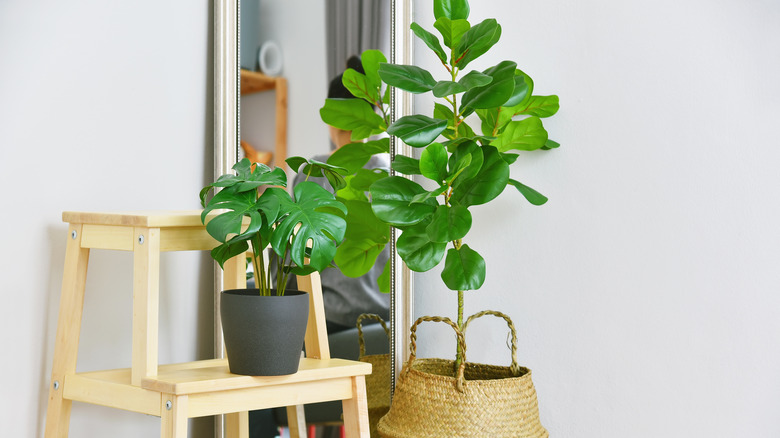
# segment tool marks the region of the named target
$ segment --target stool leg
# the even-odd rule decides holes
[[[295,405],[286,407],[288,426],[291,438],[307,438],[305,415],[303,405]]]
[[[143,378],[157,375],[158,357],[159,280],[160,246],[160,228],[134,228],[135,239],[134,250],[133,316],[132,359],[131,384],[139,387]]]
[[[73,224],[69,229],[66,252],[59,310],[58,324],[49,394],[45,433],[45,438],[56,438],[67,437],[68,433],[72,401],[63,398],[65,379],[66,375],[75,373],[76,367],[80,329],[83,311],[84,295],[89,255],[89,249],[81,247],[81,240],[82,228],[80,224]]]
[[[161,438],[187,438],[188,416],[187,417],[188,401],[188,396],[177,396],[162,393],[161,402]]]
[[[248,411],[226,414],[225,413],[226,438],[249,438],[249,418]]]
[[[342,401],[344,417],[344,422],[346,437],[351,438],[369,438],[370,436],[366,390],[365,381],[365,377],[361,375],[352,378],[352,389],[353,397]]]

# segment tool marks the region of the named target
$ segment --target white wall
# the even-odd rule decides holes
[[[606,437],[780,437],[780,347],[780,263],[779,147],[775,130],[780,112],[779,3],[771,1],[701,0],[647,2],[606,0],[596,2],[495,0],[490,2],[472,1],[472,22],[495,16],[503,27],[503,38],[476,68],[483,68],[505,59],[514,60],[535,79],[537,94],[559,94],[563,108],[544,124],[562,147],[558,150],[524,155],[512,174],[550,197],[543,207],[532,207],[510,191],[475,211],[474,228],[467,242],[486,255],[489,276],[481,291],[466,293],[467,315],[486,308],[509,312],[520,331],[520,362],[533,369],[543,421],[553,437],[601,438]],[[417,313],[455,316],[455,293],[443,290],[437,272],[416,276]],[[480,362],[509,363],[501,324],[486,322],[469,335],[469,358]],[[428,328],[427,353],[441,358],[454,356],[453,336],[442,329]],[[431,1],[417,1],[416,20],[431,29]],[[415,58],[428,69],[439,72],[426,46],[417,43]]]
[[[3,237],[0,265],[4,303],[0,308],[0,341],[4,351],[0,372],[0,422],[3,436],[26,437],[42,436],[51,366],[67,228],[61,221],[62,210],[198,209],[197,193],[212,173],[212,1],[137,2],[6,0],[0,3],[0,169],[4,206],[0,221]],[[212,356],[212,265],[205,253],[164,254],[161,281],[160,361],[167,363]],[[127,367],[130,363],[131,255],[94,251],[91,259],[78,370]],[[158,418],[74,403],[71,430],[72,437],[123,437],[154,436],[160,432]],[[197,422],[198,436],[209,436],[214,428],[209,422]]]

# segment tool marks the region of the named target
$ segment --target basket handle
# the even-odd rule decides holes
[[[485,310],[477,313],[467,318],[467,319],[463,326],[463,333],[465,334],[467,328],[470,322],[475,319],[487,315],[492,315],[503,319],[506,321],[511,333],[511,355],[512,363],[511,361],[510,369],[514,376],[520,376],[520,368],[517,359],[517,336],[515,327],[509,316],[501,312],[489,310]]]
[[[461,348],[462,356],[462,360],[458,368],[456,376],[456,388],[459,392],[463,392],[464,378],[464,374],[466,362],[466,358],[465,354],[466,350],[466,345],[463,333],[458,329],[457,325],[448,318],[444,317],[438,317],[424,316],[417,319],[411,328],[410,343],[410,355],[408,365],[405,369],[407,373],[412,363],[416,358],[416,338],[417,340],[416,330],[418,325],[423,322],[443,322],[451,326],[455,332],[459,344]]]
[[[389,340],[390,338],[390,331],[382,317],[377,314],[364,313],[359,316],[357,320],[357,326],[359,346],[359,357],[361,358],[365,356],[365,342],[364,338],[362,321],[365,319],[372,319],[378,321],[382,326]]]

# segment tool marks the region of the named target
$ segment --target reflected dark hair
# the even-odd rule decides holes
[[[332,79],[330,83],[327,98],[340,98],[344,99],[351,98],[355,98],[349,90],[342,83],[343,73],[342,73]],[[346,62],[346,68],[351,68],[362,74],[365,74],[360,57],[356,55],[352,55]]]

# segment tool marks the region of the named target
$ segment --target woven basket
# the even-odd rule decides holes
[[[398,379],[390,411],[379,421],[378,430],[381,437],[392,438],[471,438],[475,437],[548,438],[548,434],[540,422],[536,394],[529,369],[518,366],[516,358],[516,331],[510,319],[500,312],[486,311],[469,317],[464,326],[464,330],[473,319],[486,315],[494,315],[507,320],[512,336],[512,365],[508,367],[470,363],[465,362],[466,345],[464,335],[450,319],[438,317],[421,317],[411,327],[411,354]],[[439,359],[416,359],[416,328],[423,321],[445,322],[454,329],[465,361],[454,372],[454,361]]]
[[[387,413],[390,407],[390,361],[389,354],[367,355],[362,327],[362,321],[365,319],[373,319],[379,322],[382,326],[389,339],[390,333],[385,321],[378,315],[374,314],[361,314],[357,320],[358,338],[360,351],[358,360],[372,364],[372,373],[366,376],[366,389],[370,431],[371,437],[379,437],[377,430],[377,426],[379,419]]]

